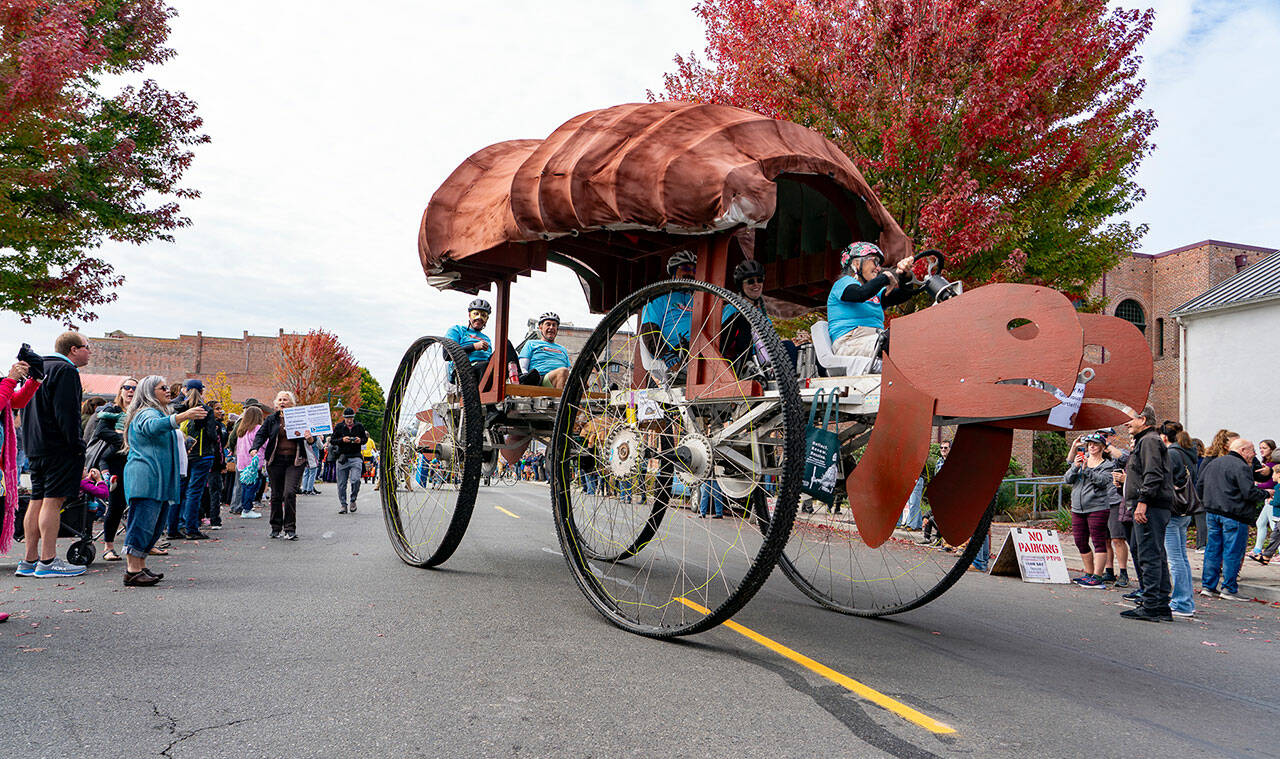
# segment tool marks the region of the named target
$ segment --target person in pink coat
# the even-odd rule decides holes
[[[3,527],[0,531],[0,554],[7,553],[12,543],[18,500],[17,442],[13,410],[25,407],[34,395],[41,383],[33,378],[25,382],[30,367],[25,361],[17,361],[12,367],[7,377],[0,381],[0,427],[3,433],[3,441],[0,445],[0,469],[3,473],[5,489]]]

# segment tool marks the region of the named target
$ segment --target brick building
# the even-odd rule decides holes
[[[1105,313],[1123,318],[1138,326],[1148,338],[1154,360],[1154,375],[1151,402],[1160,418],[1178,418],[1181,398],[1179,371],[1180,344],[1177,324],[1170,316],[1171,311],[1276,251],[1271,248],[1212,240],[1205,240],[1156,254],[1135,254],[1108,272],[1095,284],[1090,293],[1093,298],[1106,298]]]
[[[225,372],[236,400],[241,401],[250,397],[269,401],[277,390],[273,377],[276,359],[280,354],[280,340],[287,334],[281,329],[276,336],[258,336],[243,332],[240,338],[204,336],[202,332],[171,338],[162,338],[131,335],[122,331],[111,332],[102,337],[89,337],[91,360],[81,371],[86,374],[143,376],[150,374],[159,374],[174,382],[197,377],[208,385],[218,372]]]

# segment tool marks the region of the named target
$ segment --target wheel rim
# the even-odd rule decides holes
[[[481,435],[478,390],[462,349],[451,341],[425,336],[411,346],[402,360],[390,389],[384,419],[381,497],[389,538],[401,559],[415,566],[435,566],[447,559],[456,548],[469,521],[481,473]],[[454,364],[465,368],[454,373]]]
[[[940,546],[922,544],[922,532],[899,532],[876,548],[870,548],[861,539],[849,508],[836,515],[819,502],[813,502],[814,513],[798,512],[787,545],[778,561],[780,570],[805,594],[823,606],[847,614],[870,617],[886,616],[917,608],[937,598],[964,575],[986,538],[992,515],[992,508],[988,509],[972,537],[967,543],[948,552]]]
[[[724,289],[692,280],[675,280],[648,286],[623,301],[608,314],[586,343],[570,374],[560,406],[551,450],[552,490],[557,530],[573,575],[591,603],[613,623],[632,632],[659,637],[694,633],[715,626],[742,607],[766,579],[786,538],[795,509],[804,426],[793,372],[765,382],[768,392],[760,396],[699,389],[693,381],[700,359],[670,351],[674,365],[666,378],[633,392],[636,362],[644,363],[637,337],[645,304],[673,293],[709,299],[711,319],[730,304],[743,316],[749,337],[741,359],[761,345],[764,355],[785,356],[776,333],[760,312]],[[684,492],[723,478],[763,485],[768,474],[780,493],[770,522],[760,531],[745,510],[726,506],[724,519],[700,519]],[[720,389],[758,376],[758,365],[729,360],[716,362],[724,372]],[[705,334],[718,346],[725,329],[693,324],[693,334]]]

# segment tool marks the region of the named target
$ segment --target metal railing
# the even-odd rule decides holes
[[[1064,483],[1061,475],[1051,476],[1008,478],[1002,481],[1002,488],[1004,483],[1013,484],[1015,501],[1030,500],[1031,510],[1031,519],[1038,519],[1043,514],[1055,513],[1063,507],[1063,501],[1064,489],[1070,487]],[[1056,504],[1052,513],[1041,509],[1041,494],[1048,489],[1056,489]]]

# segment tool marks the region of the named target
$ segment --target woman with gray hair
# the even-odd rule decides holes
[[[148,586],[156,584],[164,576],[146,569],[146,559],[159,534],[159,527],[169,509],[174,508],[181,498],[177,428],[185,421],[203,419],[208,412],[200,405],[175,414],[168,414],[169,394],[164,377],[150,375],[140,381],[128,408],[124,429],[124,448],[126,455],[124,470],[125,496],[130,506],[124,546],[126,569],[124,584],[130,586]]]

